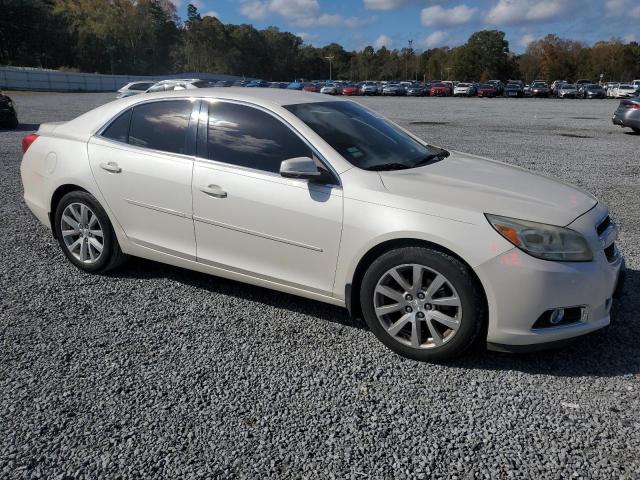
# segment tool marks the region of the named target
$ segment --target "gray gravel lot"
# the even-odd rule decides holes
[[[137,259],[109,276],[84,275],[66,261],[49,233],[32,217],[22,201],[19,169],[21,136],[41,122],[69,119],[114,97],[110,94],[13,94],[23,131],[0,133],[0,478],[310,478],[314,479],[467,478],[640,478],[640,137],[613,126],[609,119],[618,101],[397,98],[358,99],[437,145],[508,161],[583,186],[608,203],[622,230],[619,243],[630,268],[626,292],[616,308],[615,322],[609,329],[581,339],[562,351],[515,356],[485,352],[481,347],[449,365],[418,364],[388,352],[359,321],[350,320],[343,309]]]

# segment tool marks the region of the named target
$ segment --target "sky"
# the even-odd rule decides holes
[[[599,40],[618,38],[628,41],[640,41],[640,0],[465,0],[452,2],[429,0],[170,0],[177,6],[179,15],[186,18],[187,3],[193,3],[202,15],[213,15],[224,23],[249,23],[260,29],[271,26],[297,34],[308,44],[322,46],[332,42],[340,43],[348,50],[359,50],[370,44],[376,48],[384,46],[391,49],[407,47],[410,39],[414,49],[419,50],[444,46],[452,47],[464,43],[473,32],[484,29],[497,29],[505,32],[512,51],[520,53],[525,50],[528,43],[552,32],[563,38],[582,41],[590,45]]]

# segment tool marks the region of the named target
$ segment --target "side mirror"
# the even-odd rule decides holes
[[[313,159],[306,157],[296,157],[294,158],[288,159],[281,162],[280,171],[280,176],[287,178],[310,179],[316,179],[322,175]]]

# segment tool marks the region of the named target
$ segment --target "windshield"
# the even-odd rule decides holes
[[[406,133],[382,117],[356,103],[340,101],[298,104],[283,106],[300,119],[348,161],[357,167],[368,170],[396,170],[412,168],[445,158],[449,153],[439,148],[421,144]]]

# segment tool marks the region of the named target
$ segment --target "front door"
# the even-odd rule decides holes
[[[283,178],[278,174],[281,161],[289,158],[314,155],[309,145],[279,119],[260,109],[237,103],[219,101],[210,103],[205,139],[206,151],[195,163],[193,182],[193,214],[197,243],[197,256],[199,261],[264,279],[329,295],[332,291],[342,226],[342,189],[336,185],[311,183],[305,180]]]

